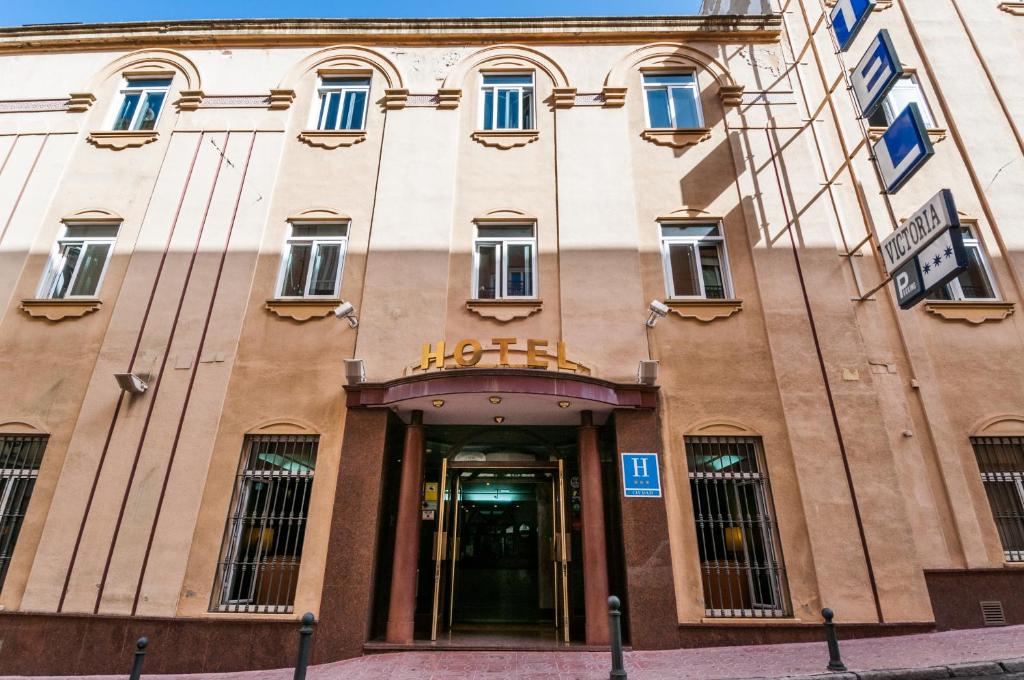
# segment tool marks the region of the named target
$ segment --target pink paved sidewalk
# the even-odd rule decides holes
[[[310,668],[307,680],[607,680],[609,668],[609,654],[593,652],[456,652],[431,651],[374,655]],[[626,665],[630,680],[713,680],[759,678],[777,678],[825,673],[827,651],[823,642],[781,645],[635,652],[627,653]],[[1024,625],[983,630],[959,631],[912,636],[841,641],[842,657],[852,671],[930,667],[980,661],[1024,658]],[[143,676],[152,680],[291,680],[292,669],[227,674]]]

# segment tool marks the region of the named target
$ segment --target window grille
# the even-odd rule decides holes
[[[992,438],[971,438],[973,444],[982,478],[1007,562],[1024,562],[1024,437],[996,437]]]
[[[212,610],[226,612],[290,613],[293,609],[317,453],[318,436],[252,436],[246,438],[226,528],[222,558],[219,563]]]
[[[758,438],[687,437],[686,449],[707,616],[773,618],[789,616],[790,610],[785,571],[776,528],[769,481]]]
[[[0,435],[0,587],[2,587],[15,547],[20,529],[28,507],[47,441],[47,436]]]

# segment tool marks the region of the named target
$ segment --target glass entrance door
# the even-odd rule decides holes
[[[442,464],[442,477],[434,545],[434,584],[431,640],[455,628],[510,625],[552,625],[557,641],[569,642],[569,555],[565,503],[566,486],[562,461],[501,464],[444,460]]]

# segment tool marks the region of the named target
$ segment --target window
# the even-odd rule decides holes
[[[286,242],[279,279],[278,289],[280,298],[335,298],[339,296],[345,255],[347,247],[348,224],[296,224],[292,223],[290,236]]]
[[[96,225],[66,224],[52,254],[40,288],[39,297],[49,299],[88,298],[97,296],[110,258],[119,228],[117,224]]]
[[[371,79],[367,77],[323,77],[318,88],[319,106],[316,121],[316,130],[364,130]]]
[[[287,613],[292,612],[300,564],[317,453],[318,436],[251,436],[246,438],[226,529],[222,561],[218,565],[218,572],[212,611]]]
[[[668,294],[671,299],[692,298],[725,299],[731,295],[725,244],[719,224],[665,224],[661,226],[662,236],[662,254]]]
[[[536,294],[536,239],[534,226],[516,225],[479,225],[475,244],[474,265],[474,290],[476,299],[534,298]]]
[[[974,232],[975,227],[961,227],[963,240],[968,258],[968,269],[933,295],[931,299],[956,301],[996,299],[998,297],[993,284],[993,278],[979,241]]]
[[[47,441],[45,436],[0,435],[0,587],[2,585],[14,551],[20,529],[28,507]]]
[[[790,614],[784,563],[779,548],[768,476],[764,467],[759,438],[711,437],[688,437],[685,442],[707,617],[783,617]]]
[[[926,127],[931,128],[937,127],[934,118],[917,78],[915,74],[904,74],[869,119],[869,125],[876,127],[886,127],[911,103],[917,104]]]
[[[681,74],[647,74],[643,76],[649,127],[655,129],[683,129],[704,127],[700,103],[700,94],[696,76],[693,72]]]
[[[971,438],[992,512],[1004,550],[1005,559],[1010,562],[1024,562],[1024,438],[1018,437]]]
[[[117,131],[146,131],[154,129],[167,96],[171,83],[171,78],[131,78],[126,80],[120,91],[121,101],[116,113],[111,129]]]
[[[534,75],[530,74],[483,74],[483,88],[482,126],[482,130],[534,130]]]

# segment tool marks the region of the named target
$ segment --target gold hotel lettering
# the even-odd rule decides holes
[[[581,368],[579,364],[567,359],[566,343],[557,341],[555,355],[548,353],[549,341],[538,339],[526,339],[525,363],[513,364],[510,358],[510,354],[518,342],[517,338],[500,337],[489,340],[494,349],[498,351],[497,367],[520,367],[544,369],[550,368],[552,359],[558,370],[575,371]],[[480,340],[464,339],[455,343],[451,357],[455,367],[465,368],[479,365],[484,353],[484,349]],[[432,367],[443,369],[447,367],[446,356],[446,342],[440,341],[433,345],[427,343],[423,344],[420,366],[420,370],[428,370]]]

